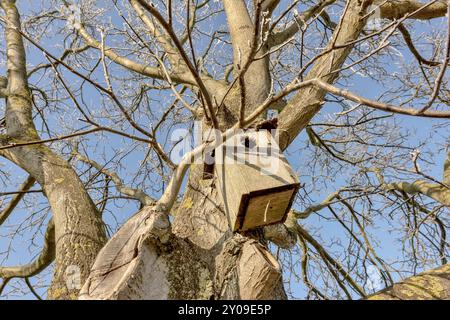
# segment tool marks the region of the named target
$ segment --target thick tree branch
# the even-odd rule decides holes
[[[443,179],[443,183],[447,185],[450,185],[450,152],[447,152],[447,156],[445,161],[444,164]]]
[[[269,70],[269,62],[267,52],[268,48],[265,42],[264,36],[265,30],[268,26],[267,20],[270,18],[270,9],[264,16],[264,2],[259,0],[255,2],[255,16],[253,21],[250,16],[249,11],[244,0],[223,0],[225,12],[227,17],[228,28],[230,32],[233,51],[234,81],[230,84],[227,95],[237,81],[239,83],[241,100],[239,114],[240,125],[244,125],[243,121],[246,113],[251,112],[266,99],[270,91],[271,82]],[[256,55],[261,57],[256,59]]]
[[[446,188],[438,184],[433,184],[418,180],[412,183],[404,182],[397,182],[389,183],[384,186],[386,190],[396,190],[404,192],[410,194],[410,195],[419,194],[419,193],[425,195],[442,204],[450,208],[450,191]]]
[[[8,84],[6,89],[8,97],[5,116],[6,122],[7,134],[12,137],[20,137],[30,139],[39,138],[32,119],[32,108],[30,91],[28,86],[26,64],[26,55],[20,31],[21,27],[20,16],[13,0],[2,0],[1,4],[6,16],[6,31],[7,63]]]
[[[307,75],[306,80],[313,79],[322,79],[328,83],[334,82],[338,75],[337,73],[329,73],[340,68],[353,48],[350,44],[340,49],[333,50],[334,46],[350,43],[358,38],[365,25],[366,20],[360,18],[365,15],[367,4],[362,4],[356,0],[349,0],[338,27],[334,30],[333,39],[325,50],[326,53],[317,60],[312,68]],[[300,92],[290,101],[279,115],[280,147],[284,150],[306,126],[312,118],[321,108],[326,91],[320,88],[310,87]]]
[[[445,264],[443,266],[427,271],[415,276],[406,279],[365,298],[368,300],[450,300],[450,264]]]
[[[7,77],[0,77],[0,98],[6,98],[8,94],[7,88],[8,84],[8,80]]]
[[[444,183],[429,183],[425,181],[419,180],[411,183],[405,182],[396,182],[386,183],[380,171],[374,170],[374,171],[383,189],[387,191],[395,190],[406,193],[412,195],[418,194],[422,194],[450,208],[450,190],[447,186],[447,179],[449,175],[449,165],[450,153],[448,153],[447,158],[444,164],[444,168],[443,173]]]
[[[66,278],[66,268],[72,265],[76,265],[80,268],[81,278],[85,277],[96,255],[106,240],[104,225],[93,202],[79,177],[68,162],[53,152],[49,147],[42,145],[36,130],[32,118],[32,103],[30,91],[28,87],[25,53],[22,36],[31,41],[20,29],[20,18],[14,1],[7,1],[3,0],[1,5],[6,14],[6,34],[8,77],[8,93],[6,113],[6,119],[7,137],[0,144],[13,143],[2,147],[2,155],[29,173],[41,185],[48,200],[52,211],[55,227],[54,235],[47,234],[44,250],[39,258],[34,262],[23,267],[3,268],[2,273],[5,278],[12,276],[25,276],[32,275],[46,267],[55,258],[55,270],[49,295],[53,298],[73,298],[78,289],[67,287]],[[99,131],[98,127],[89,132]],[[81,135],[77,133],[69,136]]]
[[[311,19],[318,15],[328,6],[337,1],[335,0],[322,0],[314,6],[312,6],[305,11],[299,15],[294,16],[295,21],[294,21],[287,27],[282,31],[277,32],[270,35],[268,41],[269,47],[272,48],[282,44],[292,37]]]
[[[276,224],[267,226],[263,229],[265,239],[270,241],[279,247],[286,249],[290,249],[295,246],[296,242],[296,235],[287,228],[285,224],[280,223]]]
[[[395,1],[391,0],[387,1],[381,0],[377,0],[374,4],[381,4],[380,9],[380,14],[382,18],[391,19],[399,19],[406,15],[416,12],[407,18],[411,19],[428,20],[430,19],[442,17],[446,15],[447,9],[447,4],[445,0],[434,0],[432,4],[420,10],[426,3],[421,2],[413,0],[407,0]]]
[[[97,163],[97,162],[82,155],[77,151],[73,149],[72,153],[77,159],[88,164],[92,165],[93,167],[107,176],[111,178],[115,185],[118,191],[123,194],[140,201],[143,206],[149,206],[153,205],[157,202],[149,196],[143,191],[139,189],[130,188],[125,186],[122,180],[118,175],[118,174],[109,170]]]
[[[26,278],[31,277],[41,272],[50,265],[55,258],[55,228],[54,223],[52,218],[49,222],[45,235],[44,246],[38,258],[32,262],[28,264],[20,266],[6,267],[0,267],[0,277],[5,281],[17,277],[22,278]]]
[[[263,0],[261,1],[257,0],[253,0],[253,4],[255,8],[258,6],[258,3],[261,3],[261,6],[262,12],[267,12],[268,15],[271,15],[276,8],[280,3],[280,0]]]

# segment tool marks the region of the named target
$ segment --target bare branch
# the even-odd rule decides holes
[[[447,9],[447,34],[446,47],[444,52],[444,56],[441,67],[440,71],[435,81],[434,88],[430,98],[427,104],[419,113],[423,113],[430,108],[431,108],[439,93],[441,86],[447,67],[450,62],[450,0]]]
[[[328,263],[336,269],[344,278],[351,286],[351,287],[363,297],[367,296],[366,295],[362,287],[359,286],[356,282],[351,276],[348,271],[346,271],[340,263],[329,255],[329,254],[318,241],[313,238],[309,233],[309,232],[298,224],[294,217],[291,216],[289,219],[288,226],[290,228],[303,238],[314,247],[317,251],[324,259]],[[336,280],[340,283],[338,279]]]
[[[450,297],[450,283],[449,279],[450,269],[450,264],[445,265],[425,272],[407,279],[401,281],[388,288],[381,290],[381,291],[367,297],[366,300],[448,300]],[[434,285],[426,285],[431,283]]]
[[[282,31],[276,33],[270,34],[268,42],[270,47],[274,47],[280,45],[296,34],[308,21],[318,15],[328,6],[337,1],[335,0],[322,0],[314,6],[312,6],[305,11],[299,15],[294,15],[295,20],[287,27]]]
[[[340,89],[329,84],[321,80],[317,79],[314,81],[317,86],[326,91],[345,98],[358,103],[364,105],[377,109],[388,112],[392,112],[406,115],[423,117],[440,118],[450,118],[450,111],[426,111],[408,108],[403,108],[396,106],[391,105],[377,101],[361,97],[349,92],[349,91]]]
[[[72,138],[85,135],[103,130],[107,131],[107,128],[97,127],[91,129],[80,131],[70,134],[57,136],[57,137],[41,140],[34,140],[25,142],[14,140],[7,138],[7,141],[0,141],[1,145],[0,147],[0,151],[9,149],[14,148],[26,146],[36,145],[63,140]]]
[[[103,166],[97,163],[97,162],[82,155],[76,150],[73,150],[72,153],[77,159],[81,161],[91,165],[99,171],[108,176],[109,176],[114,183],[118,191],[123,194],[140,201],[143,206],[149,206],[153,205],[157,202],[145,193],[145,192],[140,189],[135,189],[124,186],[123,182],[117,173],[108,170]]]
[[[22,278],[26,278],[31,277],[41,272],[51,264],[55,257],[55,228],[54,223],[52,218],[48,223],[47,229],[45,234],[44,245],[40,255],[36,260],[28,264],[20,266],[8,267],[0,267],[0,277],[5,281],[17,277]]]
[[[0,210],[0,224],[1,226],[4,222],[9,216],[13,211],[24,196],[29,189],[34,185],[35,181],[35,180],[32,176],[28,176],[28,177],[20,187],[19,190],[20,192],[15,195],[8,204],[1,212]]]
[[[170,38],[163,34],[153,22],[145,13],[141,6],[137,0],[130,0],[130,3],[133,8],[138,16],[148,29],[150,35],[154,37],[162,46],[169,59],[173,65],[175,70],[177,70],[177,73],[180,73],[181,68],[186,68],[183,61],[176,48],[172,46]]]
[[[419,63],[424,64],[430,66],[439,66],[440,64],[439,62],[435,61],[431,61],[424,58],[420,54],[415,47],[410,34],[406,27],[402,24],[399,24],[398,29],[400,31],[404,38],[405,42],[413,55],[414,55],[419,62]]]
[[[25,281],[32,294],[39,300],[43,300],[41,296],[37,293],[30,282],[28,276],[27,278],[26,276]]]
[[[393,19],[398,19],[402,17],[411,13],[416,12],[412,15],[408,18],[410,19],[428,20],[445,16],[447,9],[447,5],[445,0],[436,0],[429,2],[430,5],[421,10],[424,5],[425,4],[415,0],[387,1],[379,0],[374,3],[382,3],[380,7],[380,13],[382,18]],[[421,9],[420,11],[417,10]]]
[[[154,16],[163,27],[168,34],[188,68],[195,81],[201,92],[207,109],[207,116],[212,123],[214,128],[219,128],[219,126],[215,113],[211,99],[210,94],[204,83],[194,66],[189,59],[186,53],[183,48],[182,43],[180,42],[171,25],[167,23],[160,13],[152,4],[150,5],[142,0],[138,0],[141,5],[149,12]]]

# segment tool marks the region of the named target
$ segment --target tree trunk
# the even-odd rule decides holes
[[[140,299],[144,298],[171,299],[287,299],[283,286],[280,265],[267,249],[262,229],[242,234],[235,234],[231,231],[227,217],[223,209],[214,178],[204,180],[202,164],[192,164],[190,168],[188,181],[182,202],[171,213],[174,217],[172,230],[167,232],[171,241],[164,243],[147,230],[155,228],[148,226],[146,232],[142,229],[132,232],[140,234],[141,239],[131,236],[134,217],[121,229],[125,240],[110,241],[102,251],[88,281],[81,291],[81,299]],[[246,88],[245,99],[246,113],[250,113],[266,99],[270,91],[270,79],[267,57],[250,65],[245,77]],[[241,93],[237,84],[230,92],[215,90],[215,99],[220,102],[224,99],[223,106],[217,112],[220,129],[224,131],[234,125],[239,118],[241,102]],[[245,48],[241,54],[245,57],[249,49],[248,42],[251,38],[253,26],[249,16],[239,19],[235,19],[229,23],[234,26],[231,31],[234,43],[242,44],[241,48]],[[107,261],[111,254],[118,260],[125,260],[121,270],[114,270]],[[225,8],[233,12],[238,4],[247,12],[243,1],[239,0],[235,2],[225,1]],[[158,279],[145,273],[146,265],[158,265]],[[134,243],[118,252],[116,249],[121,242]],[[144,288],[153,288],[156,280],[162,290],[149,292]],[[140,212],[144,216],[151,216],[151,208],[147,208]],[[248,30],[245,34],[240,30]]]
[[[230,229],[228,219],[223,209],[214,178],[203,179],[203,164],[192,164],[183,200],[171,213],[174,217],[173,225],[164,229],[164,237],[155,224],[157,213],[152,212],[153,208],[147,207],[128,221],[101,251],[88,280],[81,292],[80,299],[264,299],[285,299],[280,266],[267,249],[262,229],[242,234],[233,233]],[[229,107],[234,102],[227,99],[226,103]]]
[[[282,280],[280,267],[277,262],[268,251],[262,235],[262,229],[243,234],[233,234],[230,230],[229,223],[218,194],[214,179],[202,180],[203,170],[202,165],[192,165],[188,185],[182,202],[179,207],[174,221],[173,230],[176,235],[189,240],[204,251],[203,257],[211,275],[214,275],[215,299],[275,299],[286,298],[282,285]]]
[[[178,283],[191,283],[192,277],[197,278],[196,282],[197,297],[213,297],[217,299],[286,299],[283,287],[280,266],[267,249],[262,228],[245,234],[234,234],[231,230],[218,193],[215,179],[203,179],[203,165],[191,165],[189,178],[182,201],[174,215],[173,230],[167,231],[175,246],[181,251],[196,248],[187,254],[178,253],[182,257],[186,257],[182,267],[169,269],[171,263],[166,254],[159,254],[158,248],[174,248],[170,243],[164,243],[152,234],[155,229],[151,224],[137,229],[140,238],[133,238],[131,247],[117,252],[118,244],[108,243],[102,252],[88,282],[82,290],[82,298],[92,299],[99,298],[112,299],[149,297],[140,293],[140,288],[153,286],[152,280],[143,273],[143,267],[135,268],[136,265],[154,264],[160,258],[165,268],[159,268],[162,281],[170,289],[158,291],[157,297],[162,299],[179,297],[191,299],[192,295],[181,289],[174,294],[170,294]],[[244,0],[224,0],[224,7],[228,22],[234,52],[234,77],[239,83],[226,93],[219,90],[212,90],[219,105],[217,112],[219,126],[222,131],[231,127],[246,114],[249,114],[265,101],[270,92],[270,77],[268,56],[247,65],[246,63],[252,53],[255,32],[253,23]],[[282,131],[290,137],[282,137],[282,148],[286,147],[308,123],[313,116],[319,111],[326,92],[316,88],[306,88],[290,103],[279,116],[284,120]],[[357,38],[364,26],[366,20],[362,18],[368,3],[351,1],[341,23],[342,30],[337,30],[334,36],[336,45],[342,45]],[[316,62],[310,73],[311,78],[317,77],[333,83],[338,73],[333,71],[338,70],[347,58],[352,46],[348,45],[341,49],[331,50]],[[111,253],[124,259],[123,271],[115,271],[107,262]],[[92,283],[99,283],[101,277],[116,277],[113,294],[110,289],[111,285],[104,281],[93,288]],[[123,229],[124,234],[132,229],[133,222],[128,222]],[[257,56],[263,56],[268,49],[263,45]],[[197,261],[206,272],[196,272]],[[143,246],[148,241],[142,239],[151,239],[149,245]],[[153,214],[146,212],[148,220]],[[241,70],[245,70],[245,75],[241,75]],[[189,261],[196,261],[193,266]],[[136,282],[133,278],[142,279]]]
[[[56,154],[48,147],[44,145],[30,145],[3,150],[0,154],[25,170],[40,184],[49,202],[53,216],[55,227],[55,238],[56,248],[54,277],[48,295],[49,299],[76,299],[81,285],[87,277],[97,254],[106,241],[106,237],[101,218],[94,204],[77,174],[67,161]],[[32,100],[30,91],[28,87],[25,51],[20,31],[20,17],[14,1],[10,0],[1,2],[2,7],[5,12],[7,20],[6,36],[7,48],[8,85],[7,89],[6,120],[7,137],[2,140],[0,144],[22,143],[39,140],[39,136],[32,120]]]
[[[40,145],[8,149],[5,156],[30,174],[42,187],[49,202],[55,225],[56,252],[55,261],[55,269],[51,287],[48,293],[48,299],[75,299],[82,284],[87,278],[90,269],[98,253],[106,241],[104,226],[99,213],[76,173],[67,161],[58,156],[48,147]]]

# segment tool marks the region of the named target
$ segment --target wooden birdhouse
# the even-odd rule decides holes
[[[231,229],[235,231],[244,231],[267,225],[284,222],[292,204],[299,187],[299,182],[297,176],[284,157],[270,131],[264,130],[257,131],[247,131],[234,136],[215,149],[215,157],[214,174],[217,179],[217,186],[220,192]]]

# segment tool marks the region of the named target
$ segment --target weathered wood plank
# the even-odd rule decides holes
[[[282,154],[269,131],[263,130],[247,132],[233,137],[230,141],[226,141],[215,150],[216,157],[215,174],[222,201],[229,220],[230,226],[233,231],[243,231],[283,221],[291,205],[299,185],[298,178]]]

